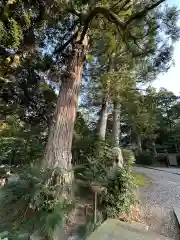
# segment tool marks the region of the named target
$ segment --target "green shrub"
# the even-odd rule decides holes
[[[103,156],[107,156],[105,158],[107,161],[108,155],[110,159],[112,154],[112,153],[110,145],[105,141],[101,140],[98,136],[89,135],[89,136],[81,138],[76,139],[76,142],[74,139],[72,150],[73,159],[73,163],[74,165],[81,164],[85,164],[89,162],[89,159],[93,159],[92,160],[100,157],[101,159]]]
[[[105,178],[105,177],[107,173],[107,168],[110,168],[110,165],[111,167],[113,162],[112,157],[112,149],[110,145],[107,142],[103,141],[96,137],[90,137],[92,136],[85,138],[82,144],[81,140],[78,145],[77,143],[76,150],[76,154],[78,151],[78,159],[79,167],[75,167],[75,176],[79,179],[84,179],[90,181],[100,181]]]
[[[122,169],[118,168],[112,177],[107,179],[106,191],[105,189],[100,196],[99,203],[99,207],[103,213],[103,214],[105,218],[110,217],[116,217],[121,213],[123,212],[128,213],[130,212],[130,208],[136,201],[136,193],[135,195],[136,185],[135,180],[133,176],[129,166],[125,165]]]
[[[132,175],[132,165],[135,160],[134,155],[132,151],[127,149],[123,149],[122,152],[124,159],[124,168],[115,168],[111,173],[111,169],[113,165],[114,158],[111,146],[104,142],[100,142],[98,145],[98,151],[95,155],[90,158],[86,159],[87,163],[84,165],[84,169],[79,172],[77,176],[88,183],[94,183],[100,187],[103,187],[104,190],[98,194],[98,210],[102,213],[104,218],[111,217],[115,217],[119,214],[123,212],[129,212],[131,205],[136,202],[136,197],[135,193],[136,185],[134,178]]]
[[[136,163],[146,165],[152,165],[153,163],[153,157],[152,153],[147,151],[144,151],[140,153],[136,156]]]

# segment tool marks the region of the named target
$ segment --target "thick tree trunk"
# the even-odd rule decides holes
[[[100,115],[98,123],[97,133],[98,135],[101,139],[105,140],[106,132],[107,123],[108,115],[108,96],[105,96],[103,100],[103,102],[101,106]]]
[[[112,142],[115,147],[119,147],[120,141],[120,114],[121,106],[119,102],[117,101],[115,101],[113,105],[114,109],[113,110],[113,122],[112,137]]]
[[[71,170],[71,161],[72,157],[71,150],[73,134],[75,118],[76,118],[76,111],[78,100],[78,96],[79,88],[81,83],[83,67],[85,59],[86,52],[87,46],[87,40],[86,36],[82,43],[76,42],[73,47],[72,54],[69,60],[67,71],[62,75],[60,91],[56,107],[54,114],[52,126],[51,126],[48,139],[42,164],[45,169],[49,169],[62,168],[66,170]]]

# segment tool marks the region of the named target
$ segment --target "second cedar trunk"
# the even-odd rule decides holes
[[[121,104],[117,101],[115,101],[113,105],[113,122],[112,137],[112,142],[115,147],[119,147],[120,143],[120,118]]]
[[[103,102],[101,106],[100,115],[99,113],[100,117],[99,115],[98,127],[97,132],[99,137],[103,140],[105,140],[106,134],[107,123],[108,115],[108,97],[104,97]]]

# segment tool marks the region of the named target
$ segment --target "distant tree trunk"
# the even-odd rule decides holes
[[[156,145],[153,141],[152,144],[153,156],[154,158],[157,157]]]
[[[113,122],[112,137],[112,142],[115,147],[119,147],[120,141],[120,115],[121,105],[119,101],[115,101],[113,105],[114,109],[113,110]]]
[[[98,136],[102,139],[105,140],[106,132],[107,125],[108,113],[108,96],[106,96],[103,98],[103,102],[101,106],[100,114],[98,123],[97,132]]]
[[[99,115],[99,119],[97,129],[97,133],[99,137],[103,140],[105,140],[106,134],[107,123],[108,117],[108,112],[109,96],[109,92],[110,82],[111,81],[107,80],[105,89],[103,90],[107,91],[104,93],[103,101],[102,102],[101,109]],[[108,72],[111,72],[112,68],[112,59],[113,58],[109,57],[108,68]]]
[[[136,141],[138,153],[141,153],[142,151],[142,147],[141,136],[138,134],[137,133]]]
[[[114,160],[113,167],[118,167],[122,168],[124,163],[123,156],[121,149],[119,146],[120,142],[120,115],[121,105],[119,101],[114,101],[113,106],[113,119],[112,136],[112,143],[114,147],[113,150],[113,154],[115,158]]]
[[[42,164],[43,168],[54,169],[57,167],[62,168],[66,170],[70,170],[72,168],[71,165],[72,156],[71,152],[72,140],[73,136],[74,124],[76,116],[76,111],[78,100],[78,94],[82,78],[83,67],[85,60],[87,45],[87,36],[82,43],[78,42],[74,43],[72,53],[70,57],[66,72],[62,75],[60,91],[55,111],[54,113],[53,122],[51,126],[45,151],[43,160]],[[66,183],[70,180],[67,173],[65,181]]]

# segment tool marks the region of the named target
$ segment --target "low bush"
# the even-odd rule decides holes
[[[160,153],[154,158],[154,162],[159,164],[162,165],[168,165],[168,154],[166,153]]]
[[[144,165],[152,165],[153,163],[153,157],[152,153],[147,151],[144,151],[140,153],[136,156],[136,163]]]

